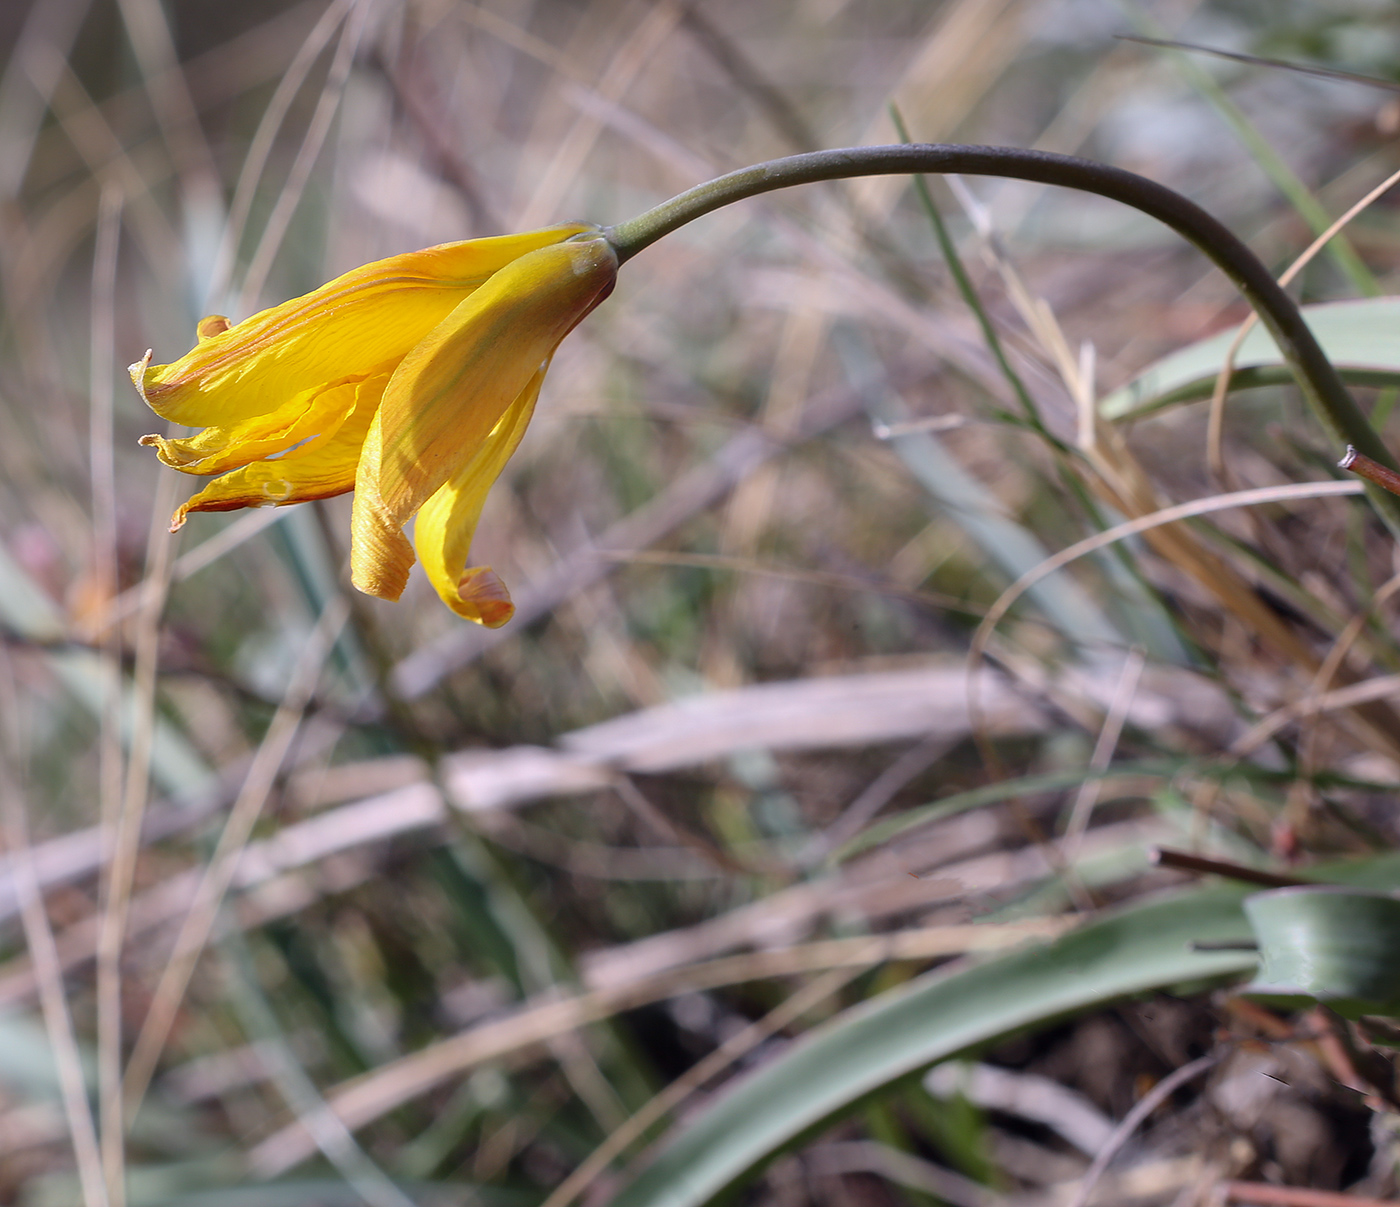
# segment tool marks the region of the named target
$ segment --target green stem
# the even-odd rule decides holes
[[[1291,298],[1247,246],[1207,212],[1173,190],[1125,170],[1078,158],[1015,148],[929,144],[907,144],[837,149],[790,156],[742,169],[696,187],[606,231],[621,263],[686,223],[733,202],[795,185],[875,175],[952,173],[1004,177],[1077,189],[1122,202],[1166,224],[1210,258],[1242,292],[1274,338],[1312,408],[1336,440],[1389,467],[1400,469],[1345,387]],[[1372,503],[1393,532],[1400,538],[1400,498],[1368,490]]]

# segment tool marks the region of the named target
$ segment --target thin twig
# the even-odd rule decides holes
[[[1347,470],[1393,494],[1400,495],[1400,475],[1386,466],[1359,452],[1352,446],[1348,445],[1343,456],[1338,463],[1339,468]]]
[[[906,750],[857,796],[825,830],[815,836],[798,858],[799,865],[805,866],[817,863],[829,854],[852,839],[907,784],[925,771],[956,744],[943,734],[934,734]]]
[[[1192,872],[1196,874],[1210,874],[1219,875],[1235,881],[1260,885],[1269,888],[1289,887],[1307,884],[1314,882],[1260,870],[1236,863],[1213,859],[1165,847],[1151,848],[1148,854],[1149,862],[1156,866]]]
[[[1397,1207],[1397,1200],[1385,1200],[1342,1193],[1243,1181],[1225,1181],[1220,1184],[1225,1203],[1252,1204],[1258,1207]]]
[[[1081,1181],[1070,1207],[1085,1207],[1096,1185],[1114,1157],[1147,1118],[1179,1088],[1216,1065],[1221,1058],[1221,1053],[1211,1053],[1180,1067],[1159,1082],[1137,1102],[1109,1137]]]

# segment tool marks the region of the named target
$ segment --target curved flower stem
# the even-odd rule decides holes
[[[1208,256],[1242,292],[1273,336],[1311,407],[1337,441],[1388,467],[1400,469],[1331,364],[1291,298],[1247,246],[1211,215],[1173,190],[1131,172],[1079,158],[1014,148],[928,144],[906,144],[828,150],[781,158],[730,173],[689,190],[605,232],[622,262],[693,219],[736,201],[794,185],[875,175],[953,173],[1011,178],[1077,189],[1122,202],[1163,222]],[[1371,501],[1394,534],[1400,539],[1400,499],[1369,487]]]

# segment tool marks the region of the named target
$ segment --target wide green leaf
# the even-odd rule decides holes
[[[1400,297],[1378,297],[1305,306],[1303,313],[1328,356],[1347,383],[1380,386],[1400,384]],[[1182,349],[1153,364],[1129,384],[1105,397],[1100,404],[1100,413],[1107,419],[1134,419],[1172,404],[1209,398],[1237,328],[1233,328]],[[1289,383],[1293,380],[1266,328],[1256,324],[1245,340],[1236,358],[1232,386],[1237,389]]]
[[[1055,941],[984,962],[937,970],[847,1013],[794,1046],[793,1050],[744,1081],[685,1129],[615,1201],[612,1207],[698,1207],[786,1146],[867,1095],[950,1056],[1023,1027],[1127,995],[1177,983],[1239,976],[1256,966],[1252,951],[1196,951],[1192,943],[1246,941],[1252,936],[1240,906],[1246,890],[1222,887],[1172,895],[1094,922]]]
[[[1244,909],[1258,940],[1260,965],[1255,981],[1245,991],[1294,1004],[1297,999],[1322,1001],[1349,1018],[1367,1014],[1396,1014],[1400,1007],[1400,900],[1390,893],[1329,886],[1292,886],[1252,895],[1244,903]]]
[[[1256,968],[1253,951],[1210,945],[1250,943],[1254,935],[1241,907],[1248,888],[1223,885],[1173,892],[1100,918],[1052,942],[983,961],[938,969],[841,1015],[735,1086],[677,1134],[613,1202],[612,1207],[698,1207],[741,1180],[786,1147],[832,1121],[858,1101],[937,1062],[1005,1036],[1127,996],[1174,986],[1235,978]],[[1400,856],[1392,855],[1310,870],[1308,877],[1382,890],[1400,885]]]

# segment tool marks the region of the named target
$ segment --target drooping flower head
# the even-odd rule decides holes
[[[166,420],[205,429],[186,439],[143,436],[165,464],[188,473],[219,476],[179,508],[171,521],[174,532],[189,513],[308,501],[355,490],[352,530],[352,582],[366,593],[397,600],[415,556],[401,528],[416,514],[414,544],[430,580],[448,607],[465,618],[496,628],[514,613],[507,591],[489,567],[468,567],[472,536],[487,493],[521,438],[533,411],[548,363],[562,338],[613,289],[618,258],[596,227],[574,224],[523,234],[446,244],[364,265],[311,292],[232,325],[219,315],[199,322],[197,347],[170,365],[151,366],[151,353],[131,367],[132,378],[148,405]]]

